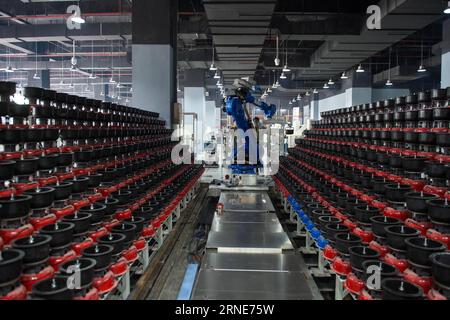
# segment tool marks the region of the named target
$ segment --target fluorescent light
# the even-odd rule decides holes
[[[364,73],[365,71],[362,66],[361,64],[360,64],[357,69],[356,72],[359,73]]]
[[[419,70],[418,68],[417,72],[422,73],[426,72],[428,70],[422,65],[420,65]]]
[[[345,71],[344,71],[341,76],[341,79],[348,79],[348,76],[347,76]]]
[[[75,16],[71,18],[72,22],[80,24],[84,24],[86,22],[85,19],[84,19],[80,16]]]
[[[444,11],[445,14],[450,14],[450,2],[449,0],[447,7]]]
[[[393,84],[390,79],[388,79],[385,85],[388,86],[393,86]]]
[[[328,80],[328,85],[334,85],[335,83],[331,77],[329,81]]]
[[[216,66],[215,66],[213,62],[210,67],[210,71],[217,71],[218,70]]]
[[[280,79],[287,79],[286,74],[285,76],[284,72],[280,75]]]
[[[288,68],[288,65],[285,65],[282,71],[284,72],[282,73],[288,73],[292,71]]]

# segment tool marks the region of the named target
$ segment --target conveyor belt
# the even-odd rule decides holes
[[[267,192],[222,192],[219,202],[224,204],[224,212],[219,216],[216,212],[206,246],[207,250],[202,262],[193,291],[192,298],[196,300],[215,299],[225,299],[229,300],[246,299],[280,300],[285,299],[310,300],[318,297],[311,288],[312,280],[306,271],[306,267],[300,255],[295,254],[291,243],[274,212],[274,207]]]

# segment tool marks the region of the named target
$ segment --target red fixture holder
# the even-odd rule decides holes
[[[448,234],[443,234],[433,229],[429,229],[428,231],[427,229],[426,237],[432,240],[434,240],[442,243],[447,246],[448,249],[450,249],[450,235]]]
[[[407,260],[403,259],[399,259],[394,256],[390,253],[387,253],[383,258],[384,262],[391,265],[395,267],[402,273],[409,267]]]
[[[333,272],[339,275],[343,276],[347,276],[351,271],[351,266],[349,261],[346,261],[344,260],[340,257],[336,257],[331,265],[331,268]]]
[[[382,258],[387,255],[390,251],[390,249],[386,246],[384,246],[375,241],[371,241],[369,244],[369,247],[374,250],[380,253],[380,257]]]
[[[22,284],[21,284],[4,296],[0,296],[0,301],[13,301],[26,300],[28,293],[27,288]]]
[[[128,270],[128,261],[124,258],[122,257],[115,263],[110,267],[110,270],[115,277],[119,277],[125,274]]]
[[[28,237],[32,235],[34,233],[34,229],[32,225],[31,224],[27,224],[16,229],[0,229],[0,236],[3,240],[4,244],[7,245],[14,241],[15,240]]]
[[[75,207],[71,206],[73,205],[69,205],[63,208],[52,208],[50,209],[51,213],[55,214],[58,219],[60,219],[75,212]]]
[[[88,238],[83,241],[84,242],[77,243],[72,245],[72,250],[74,250],[77,255],[81,255],[82,251],[87,248],[93,245],[94,243],[94,241],[90,238]]]
[[[349,273],[344,284],[344,287],[351,293],[358,296],[360,295],[366,284],[353,273]]]
[[[420,231],[423,236],[426,236],[427,232],[427,230],[431,227],[431,223],[429,222],[419,222],[414,220],[410,218],[408,218],[405,222],[405,224],[406,226],[417,230]]]
[[[56,223],[58,219],[56,215],[54,214],[49,214],[43,217],[31,217],[29,220],[35,231],[38,231],[44,227],[52,224]]]
[[[367,244],[371,242],[374,238],[374,235],[372,231],[364,230],[358,227],[351,232],[356,235],[362,239],[362,242]]]
[[[430,276],[420,276],[416,273],[410,269],[406,269],[403,273],[404,279],[422,288],[425,294],[429,292],[432,287],[432,277]]]
[[[444,301],[449,300],[446,297],[436,290],[434,289],[430,289],[427,294],[427,298],[428,300],[439,301]]]
[[[102,295],[108,293],[112,291],[117,287],[118,283],[113,272],[112,271],[108,271],[105,275],[99,278],[95,278],[93,281],[93,285],[97,290],[99,295]]]
[[[109,231],[107,228],[103,227],[99,228],[99,229],[88,234],[88,237],[92,239],[94,241],[92,242],[97,242],[97,239],[106,235],[110,232]]]
[[[100,296],[99,292],[97,288],[93,287],[87,292],[85,296],[80,297],[76,297],[72,300],[85,301],[95,301],[100,300]]]
[[[56,271],[58,271],[60,265],[64,264],[66,262],[73,260],[77,258],[77,255],[75,251],[74,250],[70,250],[62,256],[55,257],[51,256],[48,261],[51,267]]]
[[[142,232],[142,236],[146,239],[148,239],[154,237],[155,233],[155,229],[152,224],[151,222],[147,227],[144,228]]]
[[[31,291],[34,284],[41,281],[52,278],[55,274],[55,270],[49,265],[36,274],[22,274],[21,279],[21,283],[26,287],[27,291]]]

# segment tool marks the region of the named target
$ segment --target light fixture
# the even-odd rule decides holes
[[[220,79],[220,75],[219,75],[218,71],[216,71],[214,77],[214,79]]]
[[[331,77],[329,81],[328,80],[328,85],[334,85],[335,83]]]
[[[118,83],[116,87],[119,89],[124,88],[124,86],[120,83]]]
[[[14,71],[12,67],[11,66],[7,66],[7,67],[4,71],[7,73],[14,73]]]
[[[388,86],[393,86],[393,84],[390,79],[388,79],[385,85]]]
[[[268,93],[272,93],[273,92],[270,87],[269,87],[266,92]]]
[[[285,73],[288,73],[292,71],[287,67],[289,66],[285,65],[282,71]]]
[[[293,104],[292,101],[289,101],[289,105],[292,105]]]
[[[280,79],[284,79],[282,80],[287,79],[286,74],[285,76],[284,72],[280,75]]]
[[[417,72],[422,73],[426,72],[428,70],[422,65],[420,65],[417,71]]]
[[[390,47],[389,50],[389,64],[388,69],[389,67],[388,72],[388,79],[385,85],[388,86],[393,86],[393,83],[391,81],[391,61],[392,51],[392,47]]]
[[[301,101],[301,97],[302,98],[300,94],[298,94],[297,99],[297,101]]]
[[[277,35],[276,40],[276,56],[274,60],[275,66],[279,66],[281,62],[279,58],[279,38]]]
[[[292,99],[292,103],[294,103],[298,100],[295,98],[294,98]]]
[[[102,90],[102,92],[100,92],[100,96],[105,96],[105,94]]]
[[[133,87],[131,87],[129,91],[131,94],[133,91]]]
[[[79,10],[75,10],[75,13],[70,18],[72,22],[80,24],[84,24],[86,22],[85,19],[82,18],[81,13]]]
[[[70,83],[69,86],[70,88],[74,88],[74,84],[72,83]]]
[[[112,84],[116,83],[116,82],[113,77],[112,75],[110,79],[109,78],[109,83],[113,83]]]
[[[323,87],[325,89],[329,89],[328,83],[326,82]]]
[[[310,92],[308,90],[305,95],[308,96],[310,96]]]
[[[91,73],[88,78],[91,79],[97,79],[97,77],[92,73]]]
[[[279,82],[279,80],[277,80],[275,84],[277,88],[281,86]]]
[[[345,80],[343,79],[348,79],[348,76],[347,76],[345,71],[344,71],[341,76],[341,79]]]
[[[313,94],[317,94],[318,92],[317,88],[316,90],[315,88],[313,91]]]
[[[212,44],[212,62],[210,67],[210,71],[216,71],[218,70],[214,63],[215,55],[215,51],[214,44]]]
[[[427,71],[426,68],[425,69],[423,65],[424,59],[423,61],[424,55],[423,57],[424,45],[423,40],[422,38],[421,49],[421,63],[417,71],[419,73],[423,73]]]
[[[218,80],[216,84],[218,86],[222,85],[220,80]]]
[[[360,64],[357,69],[356,72],[359,73],[364,73],[365,71],[361,64]]]
[[[71,65],[70,71],[73,72],[77,71],[77,66],[75,65]]]
[[[40,80],[41,79],[39,75],[37,74],[39,73],[35,73],[33,76],[33,79],[38,80]]]
[[[443,12],[446,14],[450,14],[450,1],[448,1],[448,3],[447,7]]]
[[[286,48],[285,53],[286,51],[285,65],[282,71],[283,73],[287,73],[291,72],[291,69],[289,69],[288,64],[288,56],[287,45],[286,43]]]

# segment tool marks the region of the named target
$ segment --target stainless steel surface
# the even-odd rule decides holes
[[[285,231],[283,229],[280,223],[225,223],[223,222],[219,223],[214,221],[211,228],[211,232],[231,232],[244,233],[248,232],[251,233],[280,233]]]
[[[312,300],[313,296],[307,284],[305,276],[302,272],[290,272],[242,271],[202,270],[199,273],[196,286],[193,293],[193,300],[239,300],[243,299],[260,300]]]
[[[301,261],[299,256],[295,254],[249,254],[227,253],[206,253],[202,261],[201,269],[218,270],[233,270],[260,271],[283,272],[293,272],[295,271],[300,272]]]
[[[232,223],[230,222],[239,223],[279,223],[278,219],[275,213],[261,212],[248,212],[236,211],[234,212],[225,212],[220,215],[216,213],[213,221],[217,221],[219,223]]]
[[[231,252],[264,253],[281,253],[285,250],[293,250],[293,247],[288,237],[285,233],[242,232],[237,230],[229,230],[225,232],[217,232],[211,231],[209,234],[206,246],[207,249],[216,249],[220,252]]]
[[[270,199],[270,198],[266,192],[223,192],[219,199],[219,203],[222,203],[224,206],[224,211],[265,211],[274,212],[275,210]]]
[[[271,200],[266,192],[222,192],[219,201],[224,204],[224,212],[215,214],[206,245],[207,252],[204,257],[197,277],[192,296],[193,299],[236,300],[241,299],[260,300],[279,300],[283,299],[302,300],[321,299],[320,293],[312,285],[313,281],[302,258],[294,252],[292,244],[288,236],[284,231],[275,213]]]

